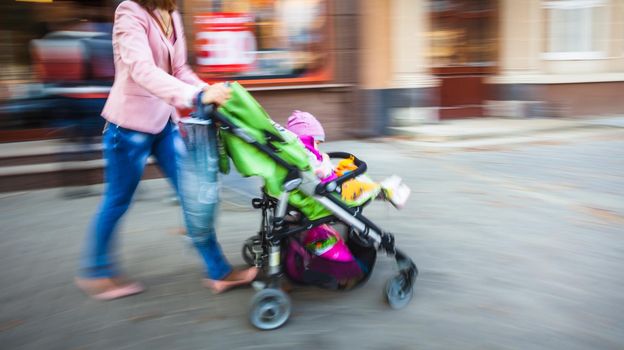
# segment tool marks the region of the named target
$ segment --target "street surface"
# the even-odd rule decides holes
[[[345,141],[329,143],[324,150],[351,151],[369,164],[369,176],[379,180],[390,174],[399,174],[413,190],[408,206],[400,212],[384,202],[372,203],[365,212],[377,224],[396,235],[398,246],[414,259],[420,270],[412,303],[401,311],[390,310],[382,296],[384,283],[396,273],[394,261],[380,255],[372,277],[363,287],[349,292],[330,292],[311,287],[296,287],[291,293],[294,313],[283,328],[268,332],[256,331],[247,321],[248,303],[254,292],[250,287],[215,296],[200,286],[201,267],[195,253],[175,231],[183,225],[179,207],[168,202],[171,191],[163,179],[143,182],[139,196],[123,222],[120,234],[121,259],[127,275],[144,283],[149,289],[141,295],[110,302],[89,301],[72,283],[86,227],[98,204],[99,196],[68,200],[60,199],[59,189],[0,194],[0,349],[472,349],[624,349],[624,340],[624,136],[604,138],[459,150],[434,150],[398,141]],[[257,182],[229,177],[225,182],[217,231],[224,250],[234,265],[243,265],[240,250],[243,240],[257,231],[260,218],[247,201],[250,191],[258,191]]]

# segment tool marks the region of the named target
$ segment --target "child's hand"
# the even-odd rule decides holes
[[[316,172],[320,172],[321,176],[320,177],[324,179],[334,174],[334,169],[329,157],[326,153],[322,153],[322,160]]]

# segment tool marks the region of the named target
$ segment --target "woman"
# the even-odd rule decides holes
[[[234,286],[250,283],[258,272],[255,268],[234,272],[223,255],[215,237],[213,219],[216,208],[216,167],[196,163],[197,152],[187,152],[174,123],[178,118],[176,108],[189,108],[197,100],[204,104],[222,104],[229,98],[230,90],[223,84],[208,85],[199,79],[186,63],[186,46],[180,15],[175,9],[175,0],[128,0],[121,3],[116,10],[113,31],[113,43],[115,66],[115,80],[102,114],[107,121],[103,137],[107,184],[101,206],[90,227],[81,265],[80,277],[76,279],[77,285],[95,299],[109,300],[143,292],[143,287],[138,283],[127,282],[122,278],[111,253],[115,229],[119,220],[128,208],[149,156],[154,155],[160,167],[181,196],[187,230],[205,263],[208,277],[203,283],[217,293]],[[216,161],[216,157],[209,157],[206,161]],[[200,166],[205,172],[196,172]],[[210,194],[201,196],[196,193]],[[179,178],[182,190],[178,185]]]

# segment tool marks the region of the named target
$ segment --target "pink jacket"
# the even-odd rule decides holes
[[[178,117],[176,108],[190,108],[196,95],[207,84],[200,80],[187,64],[185,37],[179,13],[175,11],[172,16],[176,40],[174,45],[166,38],[155,19],[142,7],[133,1],[124,1],[116,8],[113,30],[113,43],[115,70],[115,80],[101,115],[107,120],[125,128],[155,134],[161,131],[172,116],[176,121]]]

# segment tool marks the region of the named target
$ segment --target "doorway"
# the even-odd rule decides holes
[[[428,55],[432,74],[440,80],[439,93],[440,119],[480,117],[484,115],[484,105],[489,96],[486,79],[497,71],[498,49],[498,0],[429,0],[429,16],[431,25],[428,34],[431,45]]]

